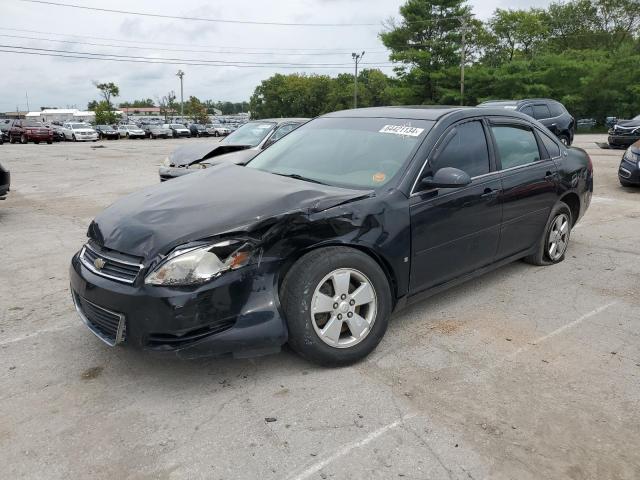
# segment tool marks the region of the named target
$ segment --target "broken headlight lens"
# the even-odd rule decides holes
[[[145,278],[145,283],[150,285],[179,286],[196,285],[204,283],[230,270],[236,270],[248,264],[251,258],[251,250],[248,244],[235,240],[231,240],[204,246],[185,249],[178,249],[171,254]]]
[[[630,148],[625,152],[624,158],[628,161],[634,163],[638,162],[640,165],[640,154],[638,153],[632,152]]]

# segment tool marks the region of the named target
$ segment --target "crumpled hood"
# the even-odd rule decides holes
[[[617,127],[624,127],[625,129],[632,128],[640,128],[640,120],[621,120],[613,127],[614,129]]]
[[[210,143],[200,143],[193,145],[183,145],[172,152],[169,156],[170,165],[177,167],[185,166],[198,161],[220,155],[250,148],[250,146],[244,145],[227,144],[220,142],[214,142]]]
[[[244,165],[254,158],[260,151],[252,149],[247,149],[238,151],[217,156],[201,162],[211,166],[222,164],[226,162],[228,163],[232,163],[236,165]]]
[[[315,184],[279,176],[258,170],[225,163],[208,169],[148,188],[119,200],[96,217],[89,227],[88,235],[102,246],[124,253],[148,259],[158,254],[164,254],[179,245],[231,231],[243,231],[270,218],[296,212],[305,213],[324,210],[340,204],[370,195],[372,191],[352,190]]]

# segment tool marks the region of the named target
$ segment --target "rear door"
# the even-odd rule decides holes
[[[496,171],[487,137],[487,126],[484,121],[473,120],[460,123],[452,127],[443,136],[417,179],[410,200],[410,209],[412,236],[412,254],[410,290],[414,293],[442,284],[489,264],[494,260],[498,245],[503,210],[499,199],[502,188],[500,173]],[[467,172],[472,179],[471,185],[460,188],[442,188],[421,190],[419,186],[422,179],[433,175],[443,167],[454,167]]]
[[[549,107],[546,103],[541,103],[533,104],[533,117],[541,123],[557,136],[558,134],[557,123],[554,118]]]
[[[493,140],[497,164],[502,173],[503,191],[502,195],[503,217],[497,259],[502,259],[531,249],[540,238],[551,210],[557,199],[557,173],[555,163],[549,156],[534,128],[527,123],[512,119],[493,119],[490,124],[490,129]]]

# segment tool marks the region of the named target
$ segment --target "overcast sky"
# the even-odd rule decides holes
[[[46,57],[0,52],[0,112],[26,108],[26,93],[32,110],[45,106],[85,108],[88,101],[99,97],[92,81],[112,81],[119,85],[121,94],[115,102],[161,96],[174,89],[179,96],[179,81],[175,74],[180,68],[185,71],[184,84],[185,99],[191,94],[203,99],[239,101],[248,100],[257,84],[276,72],[301,72],[334,74],[353,71],[350,51],[366,51],[364,62],[380,65],[388,61],[388,55],[377,36],[382,28],[381,21],[396,15],[403,0],[192,0],[188,2],[173,0],[100,0],[50,0],[59,3],[178,16],[288,23],[371,23],[377,26],[339,27],[301,27],[229,24],[156,18],[84,10],[10,0],[3,0],[0,22],[0,50],[6,45],[75,52],[103,53],[144,57],[236,62],[282,62],[296,64],[323,63],[345,65],[323,69],[298,66],[292,69],[276,68],[243,68],[227,66],[164,65]],[[550,0],[470,0],[477,18],[486,19],[496,8],[545,7]],[[76,41],[103,45],[71,43]],[[390,67],[382,67],[384,71],[391,73]]]

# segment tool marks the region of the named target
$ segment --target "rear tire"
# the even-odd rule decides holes
[[[559,263],[563,261],[568,248],[573,222],[572,214],[570,208],[563,202],[559,202],[552,210],[542,236],[539,241],[536,253],[528,256],[523,259],[528,263],[539,266],[545,266]]]
[[[22,144],[26,144],[28,143],[28,139],[24,134],[22,135],[21,135],[20,139],[20,143]]]
[[[282,305],[289,329],[289,344],[293,350],[308,360],[324,366],[343,366],[355,363],[373,351],[385,334],[392,308],[392,298],[388,280],[380,267],[371,257],[356,249],[343,247],[329,247],[312,251],[298,260],[287,274],[281,288]]]
[[[76,134],[72,135],[72,140],[73,142],[77,142],[77,139],[75,135]]]

